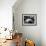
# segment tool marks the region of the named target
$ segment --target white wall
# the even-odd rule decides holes
[[[15,0],[0,0],[0,27],[6,27],[10,29],[12,28],[12,8],[13,4],[17,1]]]
[[[46,0],[42,0],[41,3],[41,34],[42,42],[42,46],[46,46]]]
[[[18,32],[22,32],[25,39],[27,37],[28,39],[31,39],[35,41],[36,46],[41,46],[41,25],[40,25],[41,23],[40,22],[41,21],[41,1],[40,0],[23,0],[23,2],[20,3],[20,5],[17,5],[17,3],[14,5],[14,7],[13,7],[14,19],[15,19],[14,25],[15,24],[15,30],[18,30]],[[37,26],[22,26],[22,14],[37,14]],[[16,6],[17,5],[17,6]]]

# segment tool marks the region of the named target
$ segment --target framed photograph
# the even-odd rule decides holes
[[[25,26],[36,26],[37,24],[37,14],[22,14],[22,25]]]

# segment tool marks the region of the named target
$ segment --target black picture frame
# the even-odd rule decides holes
[[[22,26],[36,26],[37,24],[37,14],[22,14]]]

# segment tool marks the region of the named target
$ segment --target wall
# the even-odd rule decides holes
[[[46,46],[46,0],[42,0],[41,3],[41,37],[42,39],[41,38],[42,42],[42,46]]]
[[[12,28],[12,8],[13,4],[17,1],[15,0],[0,0],[0,27],[6,27],[10,29]]]
[[[17,29],[18,32],[22,32],[23,34],[24,39],[27,39],[25,38],[29,39],[34,40],[36,45],[37,46],[41,46],[41,24],[40,26],[41,22],[40,24],[41,20],[41,1],[39,0],[23,0],[18,6],[17,3],[13,6],[13,10],[14,18],[15,22],[14,20],[15,28],[15,32]],[[22,14],[37,14],[37,26],[22,26]]]

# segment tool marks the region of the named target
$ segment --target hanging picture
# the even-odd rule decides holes
[[[37,14],[22,14],[22,25],[25,26],[36,26],[37,24]]]

